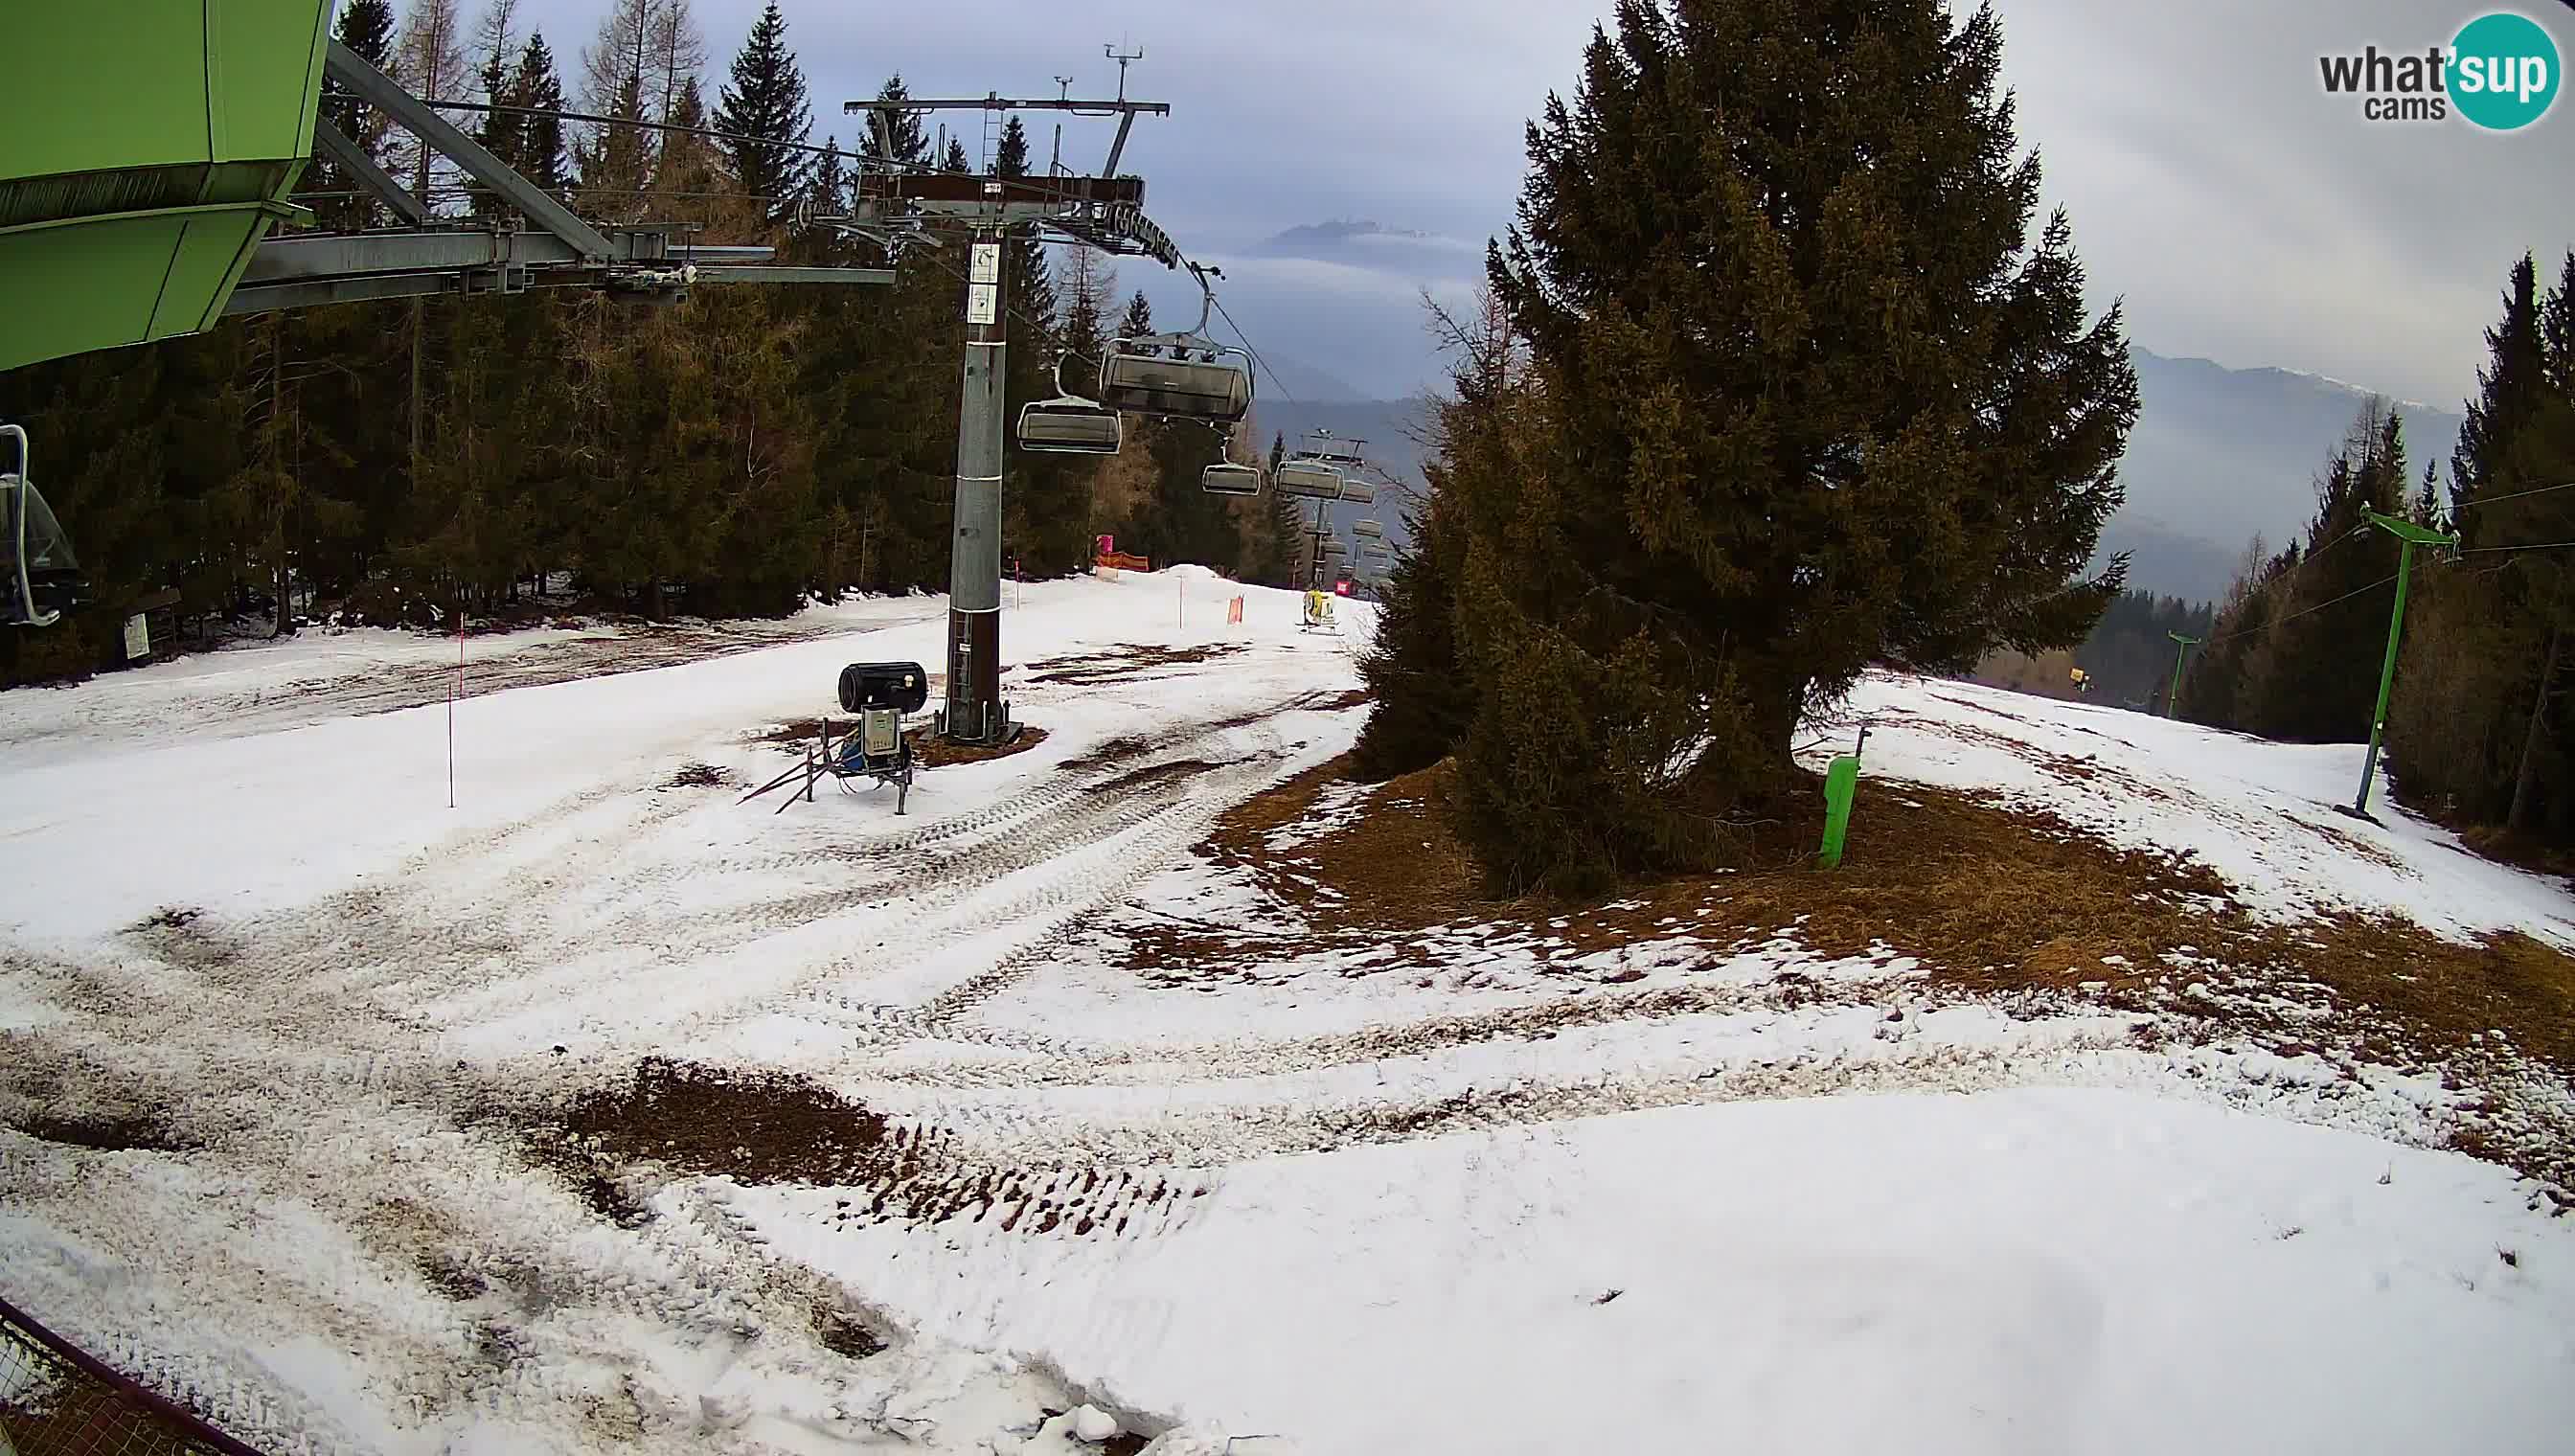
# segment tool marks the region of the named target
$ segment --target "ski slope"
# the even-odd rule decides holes
[[[188,1391],[264,1451],[1063,1451],[1082,1402],[1178,1452],[1455,1453],[1688,1449],[1836,1451],[2557,1451],[2575,1418],[2575,1233],[2505,1169],[2438,1149],[2463,1094],[2430,1075],[2206,1044],[2146,1048],[2134,1010],[1927,1001],[1900,953],[1823,958],[1788,935],[1742,950],[1674,926],[1603,955],[1499,922],[1432,926],[1402,958],[1299,940],[1297,908],[1199,848],[1226,809],[1346,749],[1368,607],[1343,602],[1338,632],[1298,633],[1293,595],[1250,590],[1246,625],[1225,626],[1226,585],[1192,570],[1033,586],[1002,628],[1015,711],[1049,735],[1023,754],[925,771],[903,819],[885,794],[735,803],[789,762],[767,729],[829,713],[843,663],[943,657],[942,604],[928,598],[815,612],[710,656],[640,639],[645,671],[504,677],[561,638],[468,642],[495,677],[453,712],[442,702],[404,708],[368,686],[435,663],[415,640],[327,670],[307,644],[1,699],[0,1295],[164,1388]],[[2330,815],[2358,750],[2291,748],[1962,686],[1873,676],[1819,737],[1870,725],[1869,773],[2003,794],[2120,840],[2189,848],[2281,921],[2349,909],[2402,913],[2453,937],[2504,926],[2575,944],[2575,901],[2392,810],[2375,826]],[[799,1082],[796,1098],[708,1097],[638,1127],[580,1121],[655,1058]],[[1134,947],[1174,923],[1245,938],[1237,964],[1140,975]],[[1311,818],[1271,832],[1278,856],[1373,806],[1367,791],[1327,788]],[[19,1131],[51,1118],[128,1126],[122,1150]]]

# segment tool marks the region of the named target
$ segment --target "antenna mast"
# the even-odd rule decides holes
[[[1117,62],[1120,70],[1119,101],[1124,102],[1127,98],[1126,94],[1127,72],[1130,64],[1145,58],[1145,52],[1141,49],[1131,53],[1120,52],[1115,45],[1104,44],[1104,51],[1107,58]]]

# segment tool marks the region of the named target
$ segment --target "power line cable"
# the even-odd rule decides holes
[[[2453,511],[2474,508],[2490,504],[2498,504],[2561,491],[2575,490],[2575,480],[2566,483],[2519,492],[2492,498],[2475,498],[2453,505]]]
[[[2396,582],[2399,574],[2391,574],[2385,578],[2332,599],[2267,622],[2258,628],[2246,629],[2210,639],[2200,645],[2204,648],[2270,629],[2326,609]]]
[[[590,125],[629,127],[646,131],[781,148],[817,156],[831,155],[855,161],[862,171],[875,169],[924,175],[977,176],[990,174],[952,172],[940,162],[912,162],[874,155],[863,147],[847,151],[833,146],[790,141],[716,129],[562,110],[448,100],[429,100],[421,103],[434,108],[519,116],[548,117]],[[1097,198],[1049,183],[1035,173],[1024,173],[1012,179],[1035,188],[1046,198],[1060,202],[1094,202]]]
[[[2505,552],[2518,553],[2575,548],[2575,540],[2547,543],[2539,543],[2459,549],[2459,555]]]
[[[1255,363],[1288,400],[1289,404],[1301,410],[1302,405],[1249,339],[1246,332],[1227,310],[1221,299],[1211,292],[1209,296],[1217,312],[1237,335],[1238,340]]]

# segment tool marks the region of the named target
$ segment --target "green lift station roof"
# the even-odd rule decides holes
[[[250,258],[275,222],[295,214],[286,200],[311,152],[330,0],[38,0],[0,4],[0,54],[12,57],[8,125],[0,128],[0,368],[198,332],[215,323]]]

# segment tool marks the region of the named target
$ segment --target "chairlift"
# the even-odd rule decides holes
[[[1202,269],[1194,263],[1190,268],[1203,289],[1203,311],[1197,328],[1188,332],[1120,339],[1103,352],[1098,403],[1116,411],[1169,419],[1190,419],[1229,427],[1248,416],[1255,391],[1247,348],[1221,345],[1205,335],[1215,298]]]
[[[1338,500],[1342,492],[1342,476],[1335,467],[1305,458],[1289,458],[1283,461],[1274,475],[1280,495],[1322,500]]]
[[[1382,529],[1380,523],[1372,519],[1361,519],[1352,523],[1351,528],[1354,535],[1371,540],[1382,539]]]
[[[1375,489],[1372,483],[1358,476],[1345,474],[1340,478],[1338,493],[1338,500],[1363,504],[1373,504]]]
[[[1094,455],[1117,455],[1123,445],[1123,423],[1119,415],[1096,402],[1074,394],[1062,383],[1063,354],[1057,360],[1058,397],[1025,405],[1018,419],[1017,436],[1020,447],[1028,452]]]
[[[1391,550],[1381,542],[1372,542],[1363,546],[1361,554],[1363,560],[1372,563],[1387,563],[1391,561]]]
[[[1206,467],[1202,474],[1203,491],[1221,496],[1254,497],[1259,495],[1262,487],[1261,472],[1255,467],[1232,464],[1217,464]]]
[[[64,612],[83,600],[87,586],[65,532],[30,478],[28,439],[21,426],[0,426],[0,435],[14,436],[18,447],[18,471],[0,475],[0,572],[5,572],[7,619],[12,625],[43,628],[56,624]]]

